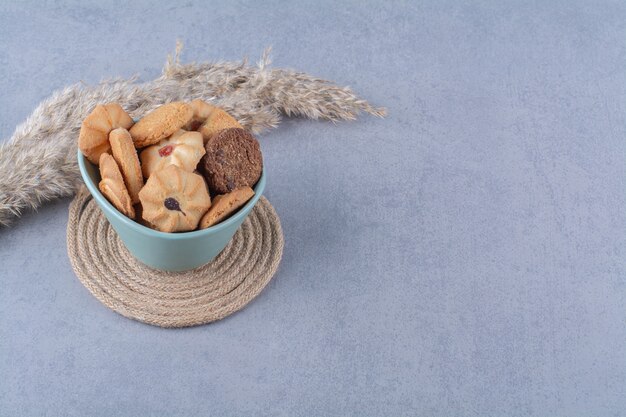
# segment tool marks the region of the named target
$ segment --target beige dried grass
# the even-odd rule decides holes
[[[146,83],[137,83],[136,79],[118,79],[91,86],[78,83],[56,92],[39,104],[26,121],[17,127],[11,138],[0,146],[0,226],[8,225],[26,210],[35,210],[46,201],[73,195],[81,181],[76,159],[77,139],[82,121],[97,104],[113,102],[120,103],[135,119],[163,104],[172,101],[188,101],[199,98],[223,108],[233,115],[243,126],[256,133],[275,127],[280,123],[281,115],[296,116],[334,121],[355,119],[360,111],[381,117],[385,115],[385,109],[373,107],[347,88],[337,86],[325,80],[291,70],[270,68],[269,48],[265,51],[256,66],[249,65],[247,61],[181,64],[179,59],[183,44],[178,43],[175,54],[169,57],[160,77]]]

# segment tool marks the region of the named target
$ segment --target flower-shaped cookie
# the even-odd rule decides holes
[[[224,129],[235,128],[242,128],[242,126],[229,114],[221,108],[215,107],[210,113],[198,130],[203,136],[204,143],[206,143],[215,135]]]
[[[197,132],[188,132],[180,129],[169,138],[162,141],[143,150],[140,155],[143,174],[145,178],[149,178],[151,174],[164,168],[169,165],[175,165],[186,171],[191,172],[195,170],[200,160],[206,151],[203,142],[201,134]]]
[[[105,152],[109,153],[111,149],[108,138],[109,133],[114,129],[119,128],[129,129],[133,125],[133,121],[127,113],[122,108],[119,104],[112,103],[104,105],[97,105],[94,109],[83,121],[79,135],[78,146],[82,153],[87,157],[89,161],[95,164],[99,164],[100,155]]]
[[[202,176],[184,170],[175,165],[170,165],[165,168],[152,174],[140,192],[139,197],[143,208],[142,217],[159,230],[165,232],[181,232],[195,230],[201,218],[208,210],[211,204],[207,188]]]
[[[210,115],[216,108],[215,106],[211,105],[200,99],[196,99],[192,101],[191,100],[190,105],[193,111],[193,115],[191,121],[186,124],[183,129],[190,131],[197,131]]]

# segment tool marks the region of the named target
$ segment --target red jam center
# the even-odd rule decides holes
[[[169,156],[172,152],[174,147],[171,145],[166,145],[158,150],[158,152],[161,157],[165,157]]]

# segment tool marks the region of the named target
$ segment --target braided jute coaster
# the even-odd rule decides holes
[[[84,286],[102,303],[123,316],[153,325],[164,327],[183,327],[204,324],[221,319],[241,309],[259,294],[275,274],[283,253],[284,239],[278,216],[267,199],[261,197],[227,247],[210,263],[190,271],[180,272],[169,272],[152,269],[140,263],[127,250],[87,190],[83,186],[70,205],[67,232],[68,254],[75,274]]]

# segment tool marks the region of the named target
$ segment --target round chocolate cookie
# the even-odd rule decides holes
[[[248,131],[238,128],[232,128],[223,130],[212,137],[205,145],[206,153],[201,162],[202,169],[210,190],[215,194],[222,194],[227,193],[237,188],[246,186],[253,187],[261,176],[263,164],[259,143]]]

